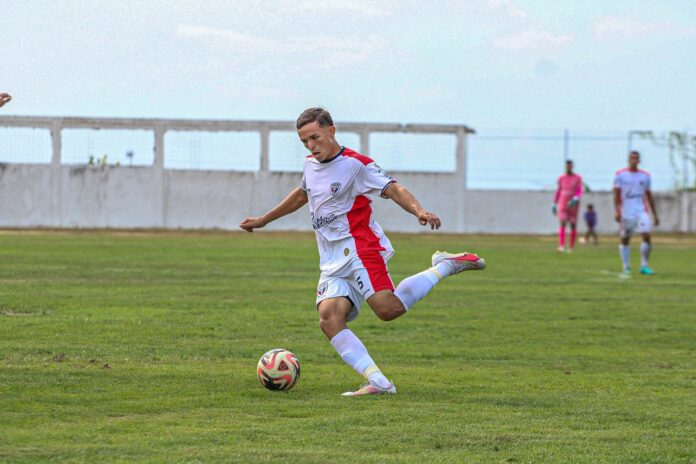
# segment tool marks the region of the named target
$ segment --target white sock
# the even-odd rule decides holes
[[[382,388],[388,388],[391,384],[388,379],[384,376],[370,356],[366,348],[354,333],[349,329],[344,329],[333,337],[330,342],[345,362],[349,365],[357,372],[365,377],[372,383]]]
[[[428,270],[436,274],[440,281],[441,280],[455,273],[456,269],[455,265],[452,262],[444,260],[446,261],[442,261],[435,266],[428,269]]]
[[[443,262],[437,266],[421,272],[407,278],[400,282],[394,293],[401,301],[407,310],[426,295],[438,283],[440,279],[450,275],[452,267]],[[443,267],[442,273],[436,268]]]
[[[642,242],[640,247],[641,261],[641,266],[643,267],[647,267],[651,249],[651,244],[647,242],[643,241],[645,242]]]
[[[629,269],[630,267],[630,246],[628,245],[619,244],[619,250],[624,270]]]

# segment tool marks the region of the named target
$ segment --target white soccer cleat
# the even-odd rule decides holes
[[[453,270],[452,274],[456,274],[464,271],[473,270],[482,270],[486,268],[486,263],[484,259],[475,254],[466,252],[457,254],[448,253],[446,252],[436,251],[432,256],[432,267],[442,262],[446,262],[453,266]]]
[[[340,396],[353,397],[371,395],[378,395],[387,394],[391,395],[396,394],[396,389],[394,384],[390,382],[390,386],[387,388],[383,388],[368,382],[360,386],[359,390],[346,392]]]
[[[565,252],[565,248],[564,246],[560,246],[557,248],[557,252],[559,253],[563,253]]]

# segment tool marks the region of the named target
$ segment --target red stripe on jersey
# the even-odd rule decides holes
[[[347,214],[351,235],[354,239],[356,246],[356,251],[359,257],[366,269],[373,289],[376,292],[383,290],[394,290],[394,286],[389,275],[384,259],[379,252],[385,250],[380,243],[378,238],[369,226],[372,212],[370,205],[370,200],[366,197],[361,195],[356,197],[355,201],[351,209]]]
[[[624,172],[641,173],[645,174],[649,176],[650,176],[650,173],[646,171],[641,169],[637,169],[634,171],[629,168],[630,167],[625,167],[615,172],[615,175],[617,175]]]
[[[343,152],[342,156],[345,156],[353,158],[359,160],[363,165],[367,165],[373,163],[374,161],[370,158],[364,155],[360,154],[349,148],[344,148],[344,152]]]

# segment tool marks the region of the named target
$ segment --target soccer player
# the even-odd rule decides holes
[[[555,193],[552,208],[552,214],[558,215],[559,221],[558,237],[559,245],[557,251],[563,253],[566,249],[565,245],[566,239],[566,224],[570,224],[570,239],[568,252],[572,253],[575,243],[577,230],[576,225],[579,207],[579,201],[583,191],[583,183],[581,177],[573,172],[573,160],[566,160],[566,173],[558,177],[557,183],[558,187]]]
[[[640,274],[648,275],[656,274],[648,265],[651,248],[651,223],[647,208],[649,204],[655,226],[659,226],[659,220],[650,187],[651,183],[651,175],[645,171],[638,169],[640,161],[640,155],[638,151],[630,151],[628,159],[628,167],[617,171],[614,180],[614,195],[615,219],[620,225],[620,238],[619,251],[624,273],[630,274],[630,249],[629,244],[630,238],[634,231],[642,235],[643,241],[640,246],[641,262]]]
[[[0,93],[0,107],[4,106],[7,103],[12,99],[11,95],[10,95],[6,93]]]
[[[584,214],[584,218],[586,225],[587,229],[585,239],[586,243],[589,243],[590,239],[592,236],[594,245],[598,245],[598,238],[595,230],[597,222],[597,215],[594,209],[593,204],[588,204],[586,210]]]
[[[485,269],[486,262],[473,253],[452,254],[438,251],[432,255],[431,267],[405,279],[395,288],[385,264],[394,252],[389,240],[373,217],[368,195],[375,195],[392,200],[406,211],[415,216],[421,225],[439,230],[442,221],[435,213],[425,210],[409,191],[393,179],[371,159],[339,144],[335,137],[336,130],[329,112],[322,108],[309,108],[300,115],[296,123],[299,138],[310,153],[305,159],[301,184],[276,206],[262,216],[245,218],[239,226],[250,232],[294,211],[308,203],[310,216],[318,244],[321,271],[317,289],[316,302],[320,328],[343,360],[368,381],[356,391],[346,392],[343,396],[358,396],[376,394],[396,394],[396,388],[379,369],[358,337],[347,327],[347,323],[356,319],[365,300],[381,320],[390,321],[403,315],[442,279],[463,271]]]

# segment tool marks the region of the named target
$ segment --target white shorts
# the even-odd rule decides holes
[[[387,269],[386,260],[379,252],[375,251],[362,254],[354,259],[349,261],[339,269],[329,274],[322,273],[318,282],[316,302],[317,308],[321,301],[329,298],[344,297],[348,298],[353,305],[347,321],[353,321],[358,315],[363,302],[377,292],[384,290],[394,290],[394,286]]]
[[[643,212],[630,217],[623,217],[620,224],[620,234],[621,238],[627,238],[636,232],[641,234],[646,233],[651,233],[651,219],[647,212]]]

